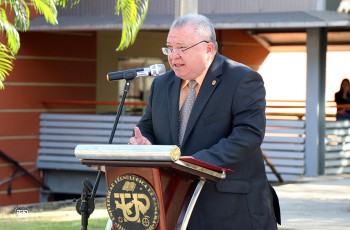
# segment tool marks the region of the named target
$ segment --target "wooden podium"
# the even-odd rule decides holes
[[[202,188],[206,180],[210,180],[217,181],[225,178],[227,170],[195,159],[191,157],[181,157],[180,150],[177,146],[163,145],[117,145],[108,144],[104,145],[78,145],[75,150],[76,157],[81,160],[82,164],[92,167],[97,167],[106,173],[107,187],[106,204],[109,215],[113,222],[113,229],[129,229],[186,230],[194,206]]]

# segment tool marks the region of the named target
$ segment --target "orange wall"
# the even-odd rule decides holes
[[[27,32],[21,34],[21,47],[14,63],[14,69],[6,79],[5,84],[5,90],[0,90],[0,150],[18,162],[28,170],[34,169],[33,175],[41,180],[39,171],[35,170],[39,140],[39,114],[46,112],[69,112],[72,106],[65,106],[45,105],[41,101],[50,100],[96,100],[96,32]],[[39,201],[39,186],[25,175],[12,181],[12,195],[7,194],[8,184],[0,186],[0,205],[35,203]],[[10,164],[0,157],[0,182],[11,176],[15,168]],[[75,111],[87,108],[95,109],[92,106],[74,107]]]
[[[217,32],[219,47],[220,53],[234,60],[242,63],[250,67],[255,70],[258,70],[259,67],[263,62],[269,53],[269,51],[267,50],[251,36],[244,30],[221,30]]]

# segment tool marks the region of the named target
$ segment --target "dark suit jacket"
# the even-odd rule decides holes
[[[265,112],[266,101],[264,84],[260,75],[246,66],[228,59],[220,54],[216,54],[215,58],[208,71],[196,99],[188,124],[181,148],[182,155],[191,155],[196,158],[223,167],[233,169],[235,173],[227,173],[226,179],[219,182],[207,182],[204,187],[198,199],[190,220],[188,229],[192,230],[217,229],[223,230],[232,229],[242,230],[257,229],[277,229],[275,213],[279,216],[279,207],[277,198],[267,179],[262,154],[260,147],[264,137],[266,121]],[[143,135],[150,140],[152,144],[161,145],[176,145],[178,141],[179,98],[181,79],[175,76],[174,71],[169,71],[165,74],[158,77],[153,81],[150,94],[145,112],[138,125]]]

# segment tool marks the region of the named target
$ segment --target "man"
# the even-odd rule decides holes
[[[131,144],[180,145],[182,155],[190,155],[200,160],[222,167],[231,169],[236,172],[228,173],[226,179],[219,182],[206,182],[197,201],[188,226],[189,230],[235,229],[239,230],[262,229],[270,230],[277,229],[276,221],[280,222],[278,199],[267,179],[262,154],[260,147],[264,137],[266,120],[265,113],[265,91],[263,81],[260,75],[246,66],[231,60],[217,53],[217,45],[215,31],[211,22],[204,16],[196,14],[181,16],[172,23],[163,52],[167,57],[172,70],[154,80],[145,113],[134,130],[135,136],[129,139]],[[184,117],[182,110],[191,110],[185,131],[182,124]],[[192,97],[193,110],[187,108],[186,97]],[[195,80],[195,94],[188,86],[191,80]]]

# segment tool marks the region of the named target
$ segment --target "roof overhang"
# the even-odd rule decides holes
[[[228,14],[209,14],[207,15],[213,22],[216,29],[287,29],[308,28],[319,27],[338,28],[340,27],[350,29],[350,15],[333,11],[312,11],[304,12],[300,11],[298,12],[284,12],[262,13],[250,13]],[[32,31],[59,30],[121,30],[122,26],[122,21],[121,16],[112,15],[100,16],[66,16],[58,17],[59,24],[55,26],[47,23],[43,17],[39,17],[32,20],[29,30]],[[174,15],[147,15],[146,19],[142,26],[141,30],[168,30],[171,24],[174,19]]]
[[[306,49],[306,29],[311,28],[327,28],[328,32],[328,45],[329,50],[350,50],[350,14],[338,13],[334,11],[310,11],[306,12],[286,12],[264,13],[217,14],[213,14],[207,15],[213,22],[216,29],[242,29],[246,30],[267,49],[271,51],[294,51]],[[31,25],[29,31],[83,31],[122,30],[122,21],[121,16],[111,15],[107,16],[63,16],[58,18],[59,24],[55,26],[47,23],[43,17],[36,18],[31,21]],[[143,24],[141,30],[167,31],[174,19],[174,15],[147,15]]]

